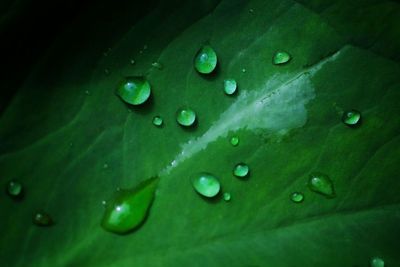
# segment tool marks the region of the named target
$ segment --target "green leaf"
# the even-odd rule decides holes
[[[382,258],[388,266],[399,266],[398,241],[400,237],[399,129],[400,121],[400,78],[399,52],[400,6],[398,2],[377,0],[327,1],[318,0],[184,1],[158,1],[142,15],[135,1],[121,8],[115,2],[102,9],[96,6],[83,12],[60,35],[17,92],[0,118],[0,172],[3,185],[13,179],[20,181],[24,189],[24,198],[17,202],[5,193],[0,194],[2,239],[1,266],[314,266],[369,266],[371,259]],[[105,231],[100,225],[105,210],[101,203],[118,188],[134,188],[150,177],[159,179],[153,203],[143,224],[133,232],[123,236]],[[144,76],[151,86],[151,96],[145,103],[136,106],[126,105],[114,92],[121,78]],[[214,175],[221,184],[220,194],[210,199],[203,198],[192,188],[191,175],[204,172]],[[198,48],[208,42],[218,56],[218,65],[211,74],[201,75],[192,65]],[[333,184],[335,197],[328,198],[309,189],[307,183],[311,173],[327,174]],[[188,107],[196,112],[196,124],[186,128],[176,123],[176,111],[181,107]],[[31,223],[35,210],[44,210],[57,223],[51,227],[39,227]],[[349,127],[342,122],[343,111],[354,110],[361,111],[362,121],[358,127]],[[275,65],[270,61],[277,51],[286,51],[292,58],[287,64]],[[249,174],[242,180],[232,175],[236,165],[244,161],[249,168]],[[234,79],[238,85],[237,93],[229,97],[224,92],[225,79]],[[303,202],[295,203],[290,199],[295,191],[304,195]],[[151,123],[155,115],[163,119],[162,127],[156,127]],[[241,140],[237,146],[230,144],[232,136]],[[160,62],[162,69],[152,68],[152,62]],[[230,202],[223,201],[225,192],[230,192]],[[119,14],[108,20],[104,19],[110,14]]]

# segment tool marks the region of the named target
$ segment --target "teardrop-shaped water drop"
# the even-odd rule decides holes
[[[233,79],[228,79],[224,81],[224,90],[225,94],[229,95],[233,95],[236,92],[237,88],[237,82]]]
[[[308,185],[310,189],[311,190],[315,192],[319,193],[328,197],[333,197],[335,196],[333,184],[329,177],[325,174],[318,172],[314,172],[309,175]]]
[[[164,67],[163,66],[160,62],[153,62],[152,65],[152,67],[156,68],[160,70]]]
[[[273,58],[273,64],[278,65],[284,64],[290,61],[291,59],[291,57],[287,52],[283,51],[279,51],[277,52],[276,52]]]
[[[231,145],[233,146],[237,146],[239,143],[239,138],[237,136],[233,136],[230,140]]]
[[[241,178],[246,177],[249,173],[249,166],[244,163],[238,163],[234,168],[233,173],[236,177],[240,177]]]
[[[385,265],[384,260],[378,257],[376,257],[372,259],[371,260],[370,266],[373,267],[384,267]]]
[[[229,192],[225,192],[223,196],[224,200],[227,202],[231,200],[231,194]]]
[[[355,126],[359,124],[361,120],[361,113],[358,111],[353,109],[348,111],[347,111],[343,113],[342,120],[343,123],[349,126]]]
[[[53,224],[54,223],[50,216],[50,215],[43,211],[39,211],[35,213],[33,217],[33,223],[39,226],[49,226]]]
[[[117,93],[123,101],[129,104],[135,105],[139,105],[143,103],[149,99],[151,92],[151,88],[149,83],[142,77],[127,77],[118,85]]]
[[[213,175],[212,174],[203,172],[195,175],[192,180],[192,184],[195,190],[200,194],[206,197],[210,198],[214,197],[219,193],[220,189],[220,184],[217,178]]]
[[[117,191],[111,199],[107,201],[105,213],[101,223],[103,228],[108,231],[120,234],[125,234],[135,229],[143,223],[154,198],[154,193],[158,182],[158,178],[151,178],[141,183],[133,189]]]
[[[203,47],[199,49],[199,50],[195,56],[194,60],[194,64],[195,68],[199,73],[206,74],[213,72],[216,67],[217,63],[217,56],[215,52],[211,46],[209,45],[204,45]]]
[[[304,200],[304,196],[303,194],[298,192],[293,192],[295,193],[292,193],[290,197],[293,202],[298,203],[302,202]]]
[[[178,110],[176,116],[177,121],[180,125],[188,127],[189,126],[193,125],[196,119],[196,113],[191,109],[187,107],[183,107],[179,109]]]
[[[7,191],[8,195],[14,198],[18,198],[22,197],[23,193],[23,187],[21,183],[15,180],[10,180],[7,184]]]
[[[163,122],[163,119],[159,116],[155,116],[152,121],[153,125],[154,125],[158,127],[162,126]]]

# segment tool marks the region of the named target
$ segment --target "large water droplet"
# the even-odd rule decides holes
[[[154,125],[158,127],[162,126],[163,122],[163,119],[159,116],[155,116],[152,121],[153,125]]]
[[[18,198],[22,197],[23,193],[23,187],[21,183],[15,180],[10,180],[7,184],[7,191],[8,195],[14,198]]]
[[[158,182],[158,178],[151,178],[141,183],[133,189],[117,191],[111,199],[107,201],[105,213],[101,223],[102,226],[105,230],[120,234],[124,234],[129,232],[140,226],[145,219],[154,198],[154,192]]]
[[[279,51],[277,52],[276,52],[273,58],[273,64],[277,65],[284,64],[290,61],[291,59],[291,57],[287,52],[283,51]]]
[[[359,111],[352,109],[354,110],[351,110],[344,112],[342,118],[342,122],[349,126],[354,126],[360,123],[361,119],[361,114]]]
[[[177,120],[178,123],[183,126],[189,126],[193,125],[196,119],[196,115],[194,111],[192,109],[185,107],[181,107],[183,108],[178,109],[176,116]]]
[[[229,192],[225,192],[223,196],[225,201],[227,201],[227,202],[231,200],[231,194]]]
[[[53,224],[54,223],[49,214],[46,213],[42,211],[39,211],[35,213],[33,217],[33,223],[39,226],[49,226]]]
[[[206,197],[210,198],[215,196],[219,193],[220,189],[220,184],[216,177],[209,173],[200,173],[196,175],[195,175],[193,179],[192,178],[192,183],[195,190],[200,194]]]
[[[150,84],[142,77],[126,77],[120,84],[117,90],[117,94],[119,95],[122,100],[129,104],[135,105],[139,105],[145,102],[149,98],[151,91]]]
[[[204,45],[197,53],[194,60],[194,65],[196,69],[199,73],[206,74],[212,73],[217,64],[217,56],[215,52],[210,45]]]
[[[304,196],[303,194],[298,192],[293,192],[295,193],[292,193],[290,197],[291,197],[291,200],[296,203],[299,203],[303,201],[304,200]]]
[[[311,174],[310,173],[309,178],[308,185],[311,190],[315,192],[319,193],[328,197],[334,197],[335,195],[334,191],[333,184],[329,177],[325,174],[317,172],[315,172]]]
[[[163,66],[160,62],[153,62],[152,65],[152,67],[156,68],[160,70],[164,67]]]
[[[243,163],[238,163],[234,168],[233,173],[236,177],[240,177],[241,178],[246,177],[249,173],[249,169],[248,165],[247,165]]]
[[[239,138],[237,136],[233,136],[230,140],[231,145],[233,146],[237,146],[239,143]]]
[[[228,79],[224,81],[224,92],[228,95],[232,95],[236,92],[237,86],[237,82],[233,79]]]
[[[371,259],[371,267],[384,267],[385,265],[384,260],[378,257],[374,257],[376,258]]]

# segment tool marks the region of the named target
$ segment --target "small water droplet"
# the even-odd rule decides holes
[[[358,111],[353,109],[348,111],[347,111],[343,113],[342,120],[343,123],[349,126],[354,126],[359,124],[361,120],[361,113]]]
[[[90,95],[90,94],[89,90],[86,90],[85,93],[86,95]]]
[[[152,65],[153,67],[159,69],[160,71],[163,67],[163,65],[159,62],[153,62]]]
[[[249,10],[249,13],[254,13],[254,11],[251,7]]]
[[[107,203],[104,199],[101,203],[104,207]]]
[[[249,173],[249,167],[244,163],[238,163],[234,168],[233,173],[236,177],[240,177],[241,178],[246,177]]]
[[[291,197],[290,197],[293,202],[298,203],[302,202],[304,200],[304,196],[303,194],[298,192],[295,192],[291,194]]]
[[[328,197],[334,197],[335,195],[334,191],[333,184],[329,177],[325,174],[317,172],[316,172],[309,174],[309,179],[308,184],[309,188],[313,191],[319,193]]]
[[[148,47],[146,44],[143,46],[143,50],[146,50]]]
[[[245,67],[244,69],[243,67],[242,72],[245,73],[246,71]]]
[[[371,267],[384,267],[385,265],[384,260],[378,257],[374,257],[376,258],[371,259]]]
[[[214,197],[219,193],[220,189],[220,184],[217,178],[211,174],[207,173],[203,172],[205,173],[200,173],[194,176],[192,180],[192,184],[195,190],[200,194],[206,197],[210,198]]]
[[[233,136],[230,140],[231,145],[233,146],[237,146],[239,143],[239,138],[237,136]]]
[[[23,187],[21,183],[15,180],[10,180],[7,184],[7,191],[8,195],[14,198],[18,198],[22,197],[23,193]]]
[[[158,127],[162,126],[163,122],[163,119],[159,116],[155,116],[152,121],[153,125],[154,125]]]
[[[176,116],[177,121],[180,125],[188,127],[189,126],[193,125],[196,119],[196,114],[192,109],[185,107],[181,107],[183,108],[178,109]]]
[[[104,73],[107,75],[111,74],[110,73],[110,71],[107,67],[105,70],[104,68]]]
[[[72,141],[69,145],[71,148],[73,145]]]
[[[108,168],[108,164],[106,162],[103,166],[104,169],[107,169]]]
[[[277,65],[284,64],[290,61],[291,59],[291,57],[287,52],[283,51],[279,51],[277,52],[276,52],[273,58],[273,64]]]
[[[133,59],[131,59],[130,62],[131,65],[133,65],[137,62]]]
[[[227,202],[231,200],[231,194],[229,192],[225,192],[223,196],[225,201],[227,201]]]
[[[210,45],[204,45],[203,47],[199,49],[199,50],[195,56],[194,60],[194,64],[195,68],[199,73],[204,74],[208,74],[212,72],[213,72],[216,67],[217,63],[217,56],[215,52]]]
[[[35,213],[33,217],[33,223],[39,226],[49,226],[53,224],[54,223],[49,214],[46,213],[42,211],[39,211]]]
[[[125,234],[139,227],[144,221],[154,198],[154,193],[158,182],[158,178],[151,178],[141,183],[132,189],[126,190],[120,190],[115,193],[110,200],[108,200],[105,206],[105,212],[101,224],[104,229],[108,231],[120,234]]]
[[[236,92],[237,88],[237,82],[233,79],[228,79],[224,81],[224,92],[228,95],[232,95]]]
[[[117,94],[119,95],[122,100],[129,104],[135,105],[139,105],[147,101],[150,96],[151,92],[151,88],[149,83],[142,77],[126,77],[119,85],[117,90]]]
[[[140,50],[139,53],[142,54],[143,54],[143,50]]]

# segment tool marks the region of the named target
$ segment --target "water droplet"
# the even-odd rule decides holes
[[[163,66],[160,62],[154,62],[153,61],[152,66],[160,70],[164,67]]]
[[[286,52],[284,51],[277,51],[273,58],[273,64],[277,65],[284,64],[290,61],[291,60],[291,56]]]
[[[137,62],[133,59],[131,59],[130,62],[131,65],[133,65]]]
[[[224,81],[224,91],[227,95],[231,95],[235,93],[237,88],[237,82],[233,79],[228,79]]]
[[[205,45],[201,48],[200,48],[195,57],[194,61],[194,65],[196,69],[199,73],[206,74],[212,73],[217,64],[217,56],[215,52],[212,48],[212,47],[208,45]]]
[[[39,211],[35,213],[33,217],[33,223],[39,226],[49,226],[53,224],[54,223],[49,214],[46,213],[42,211]]]
[[[104,199],[101,203],[104,207],[107,203]]]
[[[315,192],[319,193],[328,197],[334,197],[335,195],[334,191],[333,184],[329,177],[325,174],[317,172],[315,172],[311,174],[310,173],[309,178],[308,185],[310,189],[311,190]]]
[[[108,164],[106,162],[103,166],[104,169],[107,169],[108,168]]]
[[[242,177],[240,178],[246,177],[249,173],[249,168],[246,164],[242,163],[238,163],[234,168],[233,173],[236,177]]]
[[[185,107],[181,107],[183,108],[178,109],[176,116],[177,120],[178,123],[183,126],[189,126],[193,125],[196,119],[196,115],[194,111],[192,109]]]
[[[119,95],[121,99],[127,103],[134,105],[139,105],[145,102],[150,96],[151,91],[150,84],[142,77],[126,77],[120,84],[117,90],[117,94]]]
[[[192,183],[195,190],[200,194],[206,197],[210,198],[215,196],[219,193],[220,189],[220,184],[216,177],[209,173],[199,173],[192,179]]]
[[[108,231],[120,234],[124,234],[129,232],[140,226],[145,219],[154,198],[154,193],[158,182],[158,178],[151,178],[141,183],[133,189],[117,191],[110,200],[108,200],[105,207],[106,209],[101,224],[104,229]]]
[[[104,73],[107,75],[111,74],[110,73],[110,71],[107,67],[105,70],[104,68]]]
[[[251,7],[249,10],[249,13],[254,13],[254,11]]]
[[[143,46],[143,50],[146,50],[148,47],[146,44]]]
[[[349,126],[354,126],[359,124],[361,120],[361,113],[358,111],[353,109],[348,111],[347,111],[343,113],[342,120],[342,122]]]
[[[230,142],[232,146],[237,146],[239,143],[239,138],[236,136],[235,136],[231,138],[230,141]]]
[[[374,257],[376,258],[371,259],[371,267],[384,267],[385,265],[384,260],[378,257]]]
[[[245,67],[244,69],[243,67],[242,72],[245,73],[246,71]]]
[[[8,195],[14,198],[18,198],[22,197],[23,193],[23,187],[21,183],[15,180],[10,180],[7,184],[7,191]]]
[[[143,51],[141,50],[138,52],[141,54],[143,54]]]
[[[152,123],[154,124],[152,125],[158,126],[158,127],[162,125],[163,123],[163,119],[159,116],[155,116],[153,119]]]
[[[298,192],[295,192],[291,194],[291,200],[296,203],[299,203],[303,201],[304,200],[304,196],[303,194]]]
[[[229,192],[225,192],[223,196],[225,201],[227,201],[227,202],[231,200],[231,194]]]
[[[90,94],[89,90],[86,90],[85,93],[86,95],[90,95]]]

